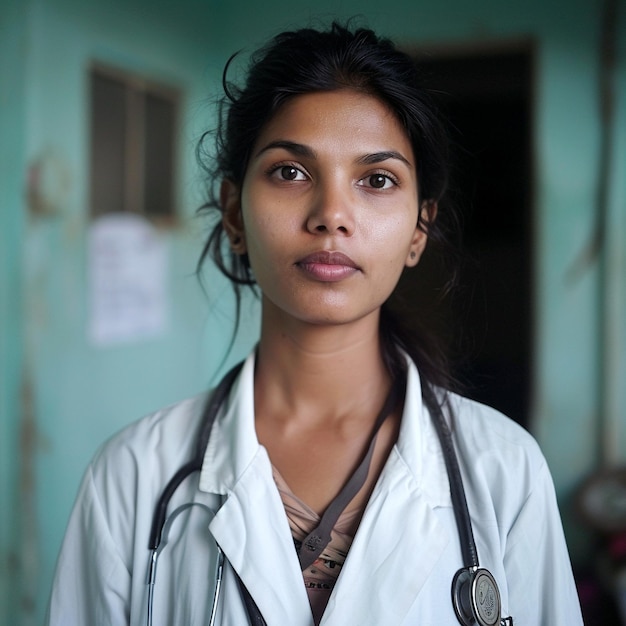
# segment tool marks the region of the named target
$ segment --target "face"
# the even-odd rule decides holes
[[[284,321],[295,320],[311,324],[343,324],[367,318],[377,321],[380,307],[392,292],[404,267],[417,264],[426,242],[426,234],[418,228],[418,186],[414,156],[409,139],[391,111],[376,98],[347,90],[297,96],[287,102],[264,128],[254,145],[241,190],[228,181],[222,187],[225,226],[236,253],[248,253],[254,275],[263,293],[263,306],[273,308]]]

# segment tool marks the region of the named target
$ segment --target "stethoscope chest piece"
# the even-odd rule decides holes
[[[489,571],[483,568],[464,568],[457,572],[452,583],[452,599],[455,612],[460,623],[464,626],[495,626],[500,624],[501,604],[499,591],[495,579]]]

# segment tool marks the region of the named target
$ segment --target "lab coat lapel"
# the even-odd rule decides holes
[[[247,360],[223,410],[216,419],[205,455],[200,480],[200,490],[223,495],[224,501],[208,528],[253,598],[269,626],[312,626],[312,616],[284,507],[272,476],[271,464],[265,449],[258,444],[254,424],[254,396],[253,392],[254,354]]]
[[[392,451],[371,497],[320,626],[337,626],[347,624],[401,624],[452,538],[434,512],[437,506],[450,506],[449,491],[443,458],[430,422],[430,418],[422,405],[419,379],[415,368],[410,366],[404,412],[398,442]]]
[[[385,473],[373,493],[322,621],[322,626],[346,624],[401,624],[449,542],[450,538],[433,511],[431,506],[414,482],[397,452],[392,451]]]
[[[269,626],[312,626],[312,616],[288,523],[281,500],[271,475],[271,466],[264,449],[260,449],[257,456],[240,479],[210,525],[210,531],[225,553],[230,563],[253,598]]]

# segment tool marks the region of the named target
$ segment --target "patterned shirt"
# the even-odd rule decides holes
[[[356,532],[363,510],[353,509],[343,511],[331,533],[331,540],[319,557],[313,564],[303,571],[304,582],[313,614],[315,625],[319,624]],[[296,548],[299,549],[302,541],[320,522],[320,516],[294,494],[276,468],[273,466],[273,476],[283,502]]]

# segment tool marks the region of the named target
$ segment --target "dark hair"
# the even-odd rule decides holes
[[[280,34],[251,56],[245,84],[240,88],[227,80],[227,73],[233,57],[226,66],[223,77],[225,96],[220,103],[218,127],[215,136],[215,152],[212,158],[204,152],[205,135],[199,146],[199,158],[209,156],[212,165],[206,167],[210,177],[209,199],[199,212],[221,211],[216,182],[227,178],[240,187],[246,172],[252,147],[260,132],[287,100],[298,95],[349,88],[376,97],[390,108],[406,131],[415,155],[420,202],[438,203],[437,218],[425,222],[420,218],[419,226],[428,231],[429,247],[446,247],[450,238],[449,224],[455,223],[454,214],[440,205],[448,184],[448,145],[447,134],[428,92],[421,87],[417,68],[411,57],[396,48],[392,42],[365,28],[351,29],[334,22],[328,30],[321,31],[308,28]],[[452,380],[444,353],[429,332],[415,332],[415,324],[406,325],[402,312],[388,302],[382,308],[380,334],[387,366],[393,374],[403,367],[402,349],[415,361],[425,381],[449,388]],[[236,332],[239,317],[240,285],[255,285],[246,255],[235,255],[226,245],[224,230],[220,218],[213,226],[198,263],[199,270],[207,256],[212,257],[218,267],[232,282],[237,302]],[[456,247],[452,247],[448,258],[452,258]],[[454,282],[454,272],[449,283]]]

